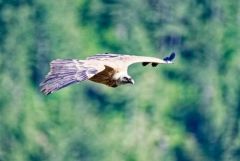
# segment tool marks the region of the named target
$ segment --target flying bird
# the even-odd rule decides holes
[[[130,55],[126,55],[107,53],[102,54],[97,54],[93,56],[89,57],[84,60],[72,59],[59,59],[53,60],[50,64],[50,71],[40,85],[41,91],[46,95],[50,94],[74,83],[80,82],[88,80],[106,85],[110,87],[117,87],[121,85],[130,84],[134,84],[134,80],[129,76],[127,71],[129,66],[135,63],[142,63],[143,67],[151,63],[154,68],[159,64],[171,64],[173,59],[175,58],[175,53],[171,53],[171,55],[166,57],[162,59],[151,57]]]

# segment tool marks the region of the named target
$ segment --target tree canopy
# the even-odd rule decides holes
[[[61,0],[5,0],[0,2],[0,157],[0,161],[61,161],[65,160],[70,161],[160,161],[240,161],[240,79],[238,75],[240,71],[240,2],[235,0],[185,0],[181,1],[169,0],[77,0],[73,1]],[[61,58],[71,58],[82,59],[93,54],[107,52],[162,57],[167,55],[174,50],[177,54],[174,65],[160,65],[156,68],[143,67],[139,64],[129,68],[129,73],[135,80],[136,84],[132,86],[125,86],[114,89],[89,82],[85,82],[68,87],[47,97],[39,92],[39,84],[47,73],[49,69],[49,62],[54,59]]]

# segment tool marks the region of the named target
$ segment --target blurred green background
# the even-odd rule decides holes
[[[0,0],[0,129],[0,161],[161,161],[240,161],[240,155],[240,49],[240,0],[185,0],[181,1],[173,0],[28,0]],[[162,58],[173,51],[178,54],[174,65],[160,65],[156,68],[144,67],[140,64],[132,65],[128,72],[136,81],[135,86],[124,86],[114,89],[90,82],[73,85],[49,96],[45,96],[39,92],[39,84],[47,73],[49,69],[49,61],[58,58],[74,58],[83,59],[96,53],[109,52],[152,56]]]

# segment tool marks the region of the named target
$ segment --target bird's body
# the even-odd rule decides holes
[[[50,71],[43,82],[40,84],[41,90],[44,94],[49,94],[62,88],[74,83],[83,81],[88,80],[98,83],[104,84],[110,87],[117,87],[121,85],[128,84],[134,84],[133,79],[129,76],[127,71],[129,66],[132,64],[141,62],[144,66],[152,62],[152,66],[156,66],[158,64],[164,64],[171,63],[175,56],[173,52],[169,57],[165,57],[164,60],[152,57],[137,56],[114,54],[110,54],[104,53],[106,54],[99,54],[89,57],[85,60],[69,59],[59,59],[53,60],[50,64],[51,68]]]
[[[112,79],[114,76],[116,72],[117,71],[112,70],[114,69],[108,66],[106,66],[104,70],[98,73],[92,77],[88,79],[94,82],[104,84],[111,87],[116,87],[118,86],[116,82],[116,80]]]

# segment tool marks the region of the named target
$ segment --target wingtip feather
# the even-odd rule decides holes
[[[164,57],[163,60],[167,63],[173,63],[173,61],[176,55],[175,52],[173,52],[168,56]]]

